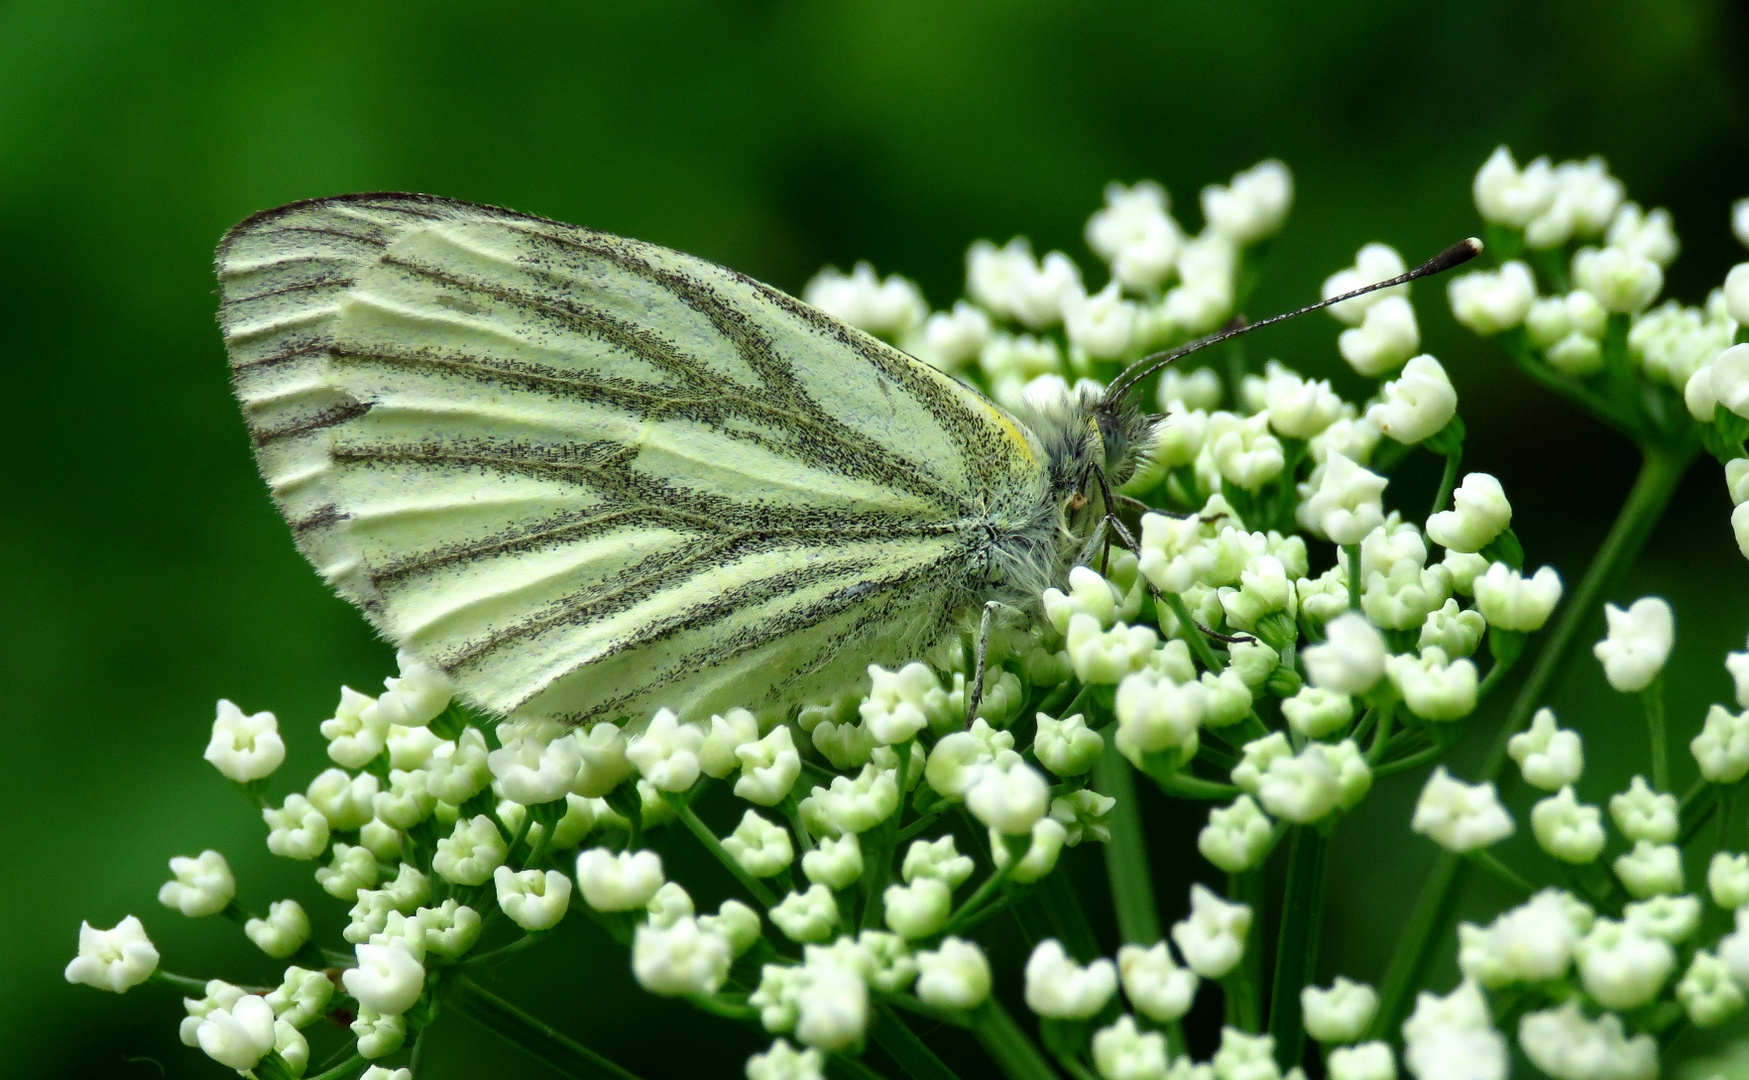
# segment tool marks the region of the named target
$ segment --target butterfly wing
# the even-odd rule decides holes
[[[785,295],[713,264],[668,249],[492,208],[416,195],[357,195],[299,203],[251,217],[220,244],[221,317],[234,383],[262,471],[305,556],[389,639],[449,672],[471,701],[493,711],[587,723],[667,706],[694,716],[738,705],[768,709],[859,677],[865,664],[900,662],[952,630],[976,595],[987,568],[991,513],[1042,504],[1045,478],[1026,435],[985,399],[943,375]]]

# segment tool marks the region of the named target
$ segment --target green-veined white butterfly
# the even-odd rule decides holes
[[[585,724],[669,708],[692,717],[740,706],[775,711],[856,682],[871,662],[895,667],[963,629],[989,601],[1030,607],[1083,550],[1146,440],[1151,421],[1127,402],[1127,390],[1170,355],[1135,365],[1109,390],[1017,417],[939,371],[768,286],[674,250],[512,212],[429,196],[374,193],[301,202],[257,214],[230,231],[217,251],[222,331],[259,466],[304,555],[386,638],[449,673],[470,702],[496,713]],[[1455,265],[1457,248],[1405,278]]]

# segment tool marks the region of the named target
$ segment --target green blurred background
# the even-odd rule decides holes
[[[151,986],[120,999],[61,981],[81,916],[102,926],[139,912],[173,971],[266,979],[275,971],[230,923],[186,921],[154,902],[168,857],[217,846],[231,858],[245,903],[299,895],[331,931],[342,916],[297,867],[266,856],[259,820],[200,757],[216,697],[279,713],[292,751],[275,796],[322,766],[315,721],[330,714],[339,682],[374,688],[393,658],[299,560],[257,479],[227,387],[208,260],[222,230],[252,211],[302,197],[401,188],[490,202],[677,246],[795,291],[821,263],[862,259],[915,277],[938,306],[958,294],[967,242],[1023,232],[1094,267],[1079,235],[1107,180],[1160,179],[1192,228],[1198,188],[1269,155],[1294,167],[1298,199],[1251,314],[1302,302],[1366,240],[1384,239],[1415,259],[1477,229],[1467,192],[1476,165],[1501,141],[1525,156],[1603,154],[1641,202],[1671,207],[1685,243],[1671,290],[1695,302],[1743,255],[1725,228],[1728,203],[1749,189],[1749,15],[1714,0],[1202,2],[652,0],[611,4],[12,0],[0,4],[0,357],[8,388],[0,482],[0,675],[6,688],[0,806],[0,1073],[16,1076],[222,1076],[225,1070],[176,1042],[176,998]],[[1434,285],[1418,293],[1427,345],[1451,367],[1472,434],[1469,463],[1505,479],[1532,563],[1553,562],[1574,580],[1629,481],[1630,450],[1513,374],[1489,348],[1455,328]],[[576,926],[499,976],[503,992],[643,1074],[735,1076],[755,1037],[640,993],[620,952]],[[1729,693],[1719,660],[1749,632],[1749,566],[1733,549],[1717,467],[1701,465],[1618,599],[1660,590],[1678,606],[1680,651],[1671,672],[1674,729],[1686,742],[1707,703]],[[1376,980],[1431,849],[1405,826],[1419,775],[1384,781],[1360,821],[1340,831],[1323,971]],[[1587,736],[1592,763],[1580,794],[1594,803],[1645,766],[1638,714],[1583,658],[1555,703]],[[427,1078],[547,1073],[459,1020],[439,1028]],[[1157,880],[1169,919],[1184,908],[1199,815],[1149,801]],[[1333,323],[1319,316],[1279,330],[1253,350],[1341,380]],[[1074,852],[1089,907],[1106,903],[1098,852]],[[1482,720],[1462,751],[1472,763],[1491,735]]]

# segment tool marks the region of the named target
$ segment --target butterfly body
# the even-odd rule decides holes
[[[450,673],[470,701],[495,712],[585,724],[669,708],[691,717],[739,706],[775,711],[857,682],[870,662],[896,666],[958,632],[989,599],[1025,606],[1064,573],[1091,531],[1088,478],[1095,467],[1121,480],[1141,434],[1142,419],[1083,396],[1016,418],[968,387],[784,294],[681,252],[510,212],[418,195],[361,195],[299,203],[257,215],[233,229],[218,249],[221,316],[236,389],[263,474],[303,553],[389,639]]]

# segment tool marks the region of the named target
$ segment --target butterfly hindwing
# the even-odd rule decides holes
[[[306,555],[388,638],[448,670],[471,699],[488,709],[588,723],[667,705],[685,713],[788,704],[819,688],[856,679],[867,662],[898,663],[953,629],[977,592],[991,506],[1038,504],[1045,480],[1025,435],[983,398],[920,363],[777,292],[714,265],[664,248],[499,210],[422,196],[376,195],[319,200],[265,212],[237,226],[220,247],[221,315],[236,386],[263,473]]]

